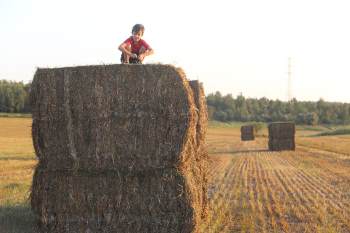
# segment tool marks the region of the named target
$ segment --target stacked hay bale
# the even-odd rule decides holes
[[[252,125],[243,125],[245,126],[241,126],[241,140],[244,141],[254,140],[255,138],[254,131],[255,133],[254,126]]]
[[[50,69],[38,69],[33,80],[31,96],[33,117],[32,129],[34,146],[39,162],[34,174],[31,197],[32,208],[37,217],[40,232],[62,233],[95,232],[121,232],[125,233],[146,232],[198,232],[198,226],[205,216],[206,210],[206,155],[204,142],[207,114],[204,106],[202,89],[198,92],[193,92],[183,72],[171,66],[163,65],[107,65]]]
[[[208,183],[207,176],[208,168],[209,164],[208,163],[209,159],[206,147],[205,143],[204,145],[207,130],[208,116],[206,98],[204,91],[203,85],[198,80],[194,80],[189,82],[191,88],[194,94],[194,98],[196,107],[195,111],[197,116],[196,135],[195,140],[197,159],[198,165],[202,175],[202,183],[201,181],[202,189],[202,215],[204,219],[207,214],[208,207],[207,204],[208,201],[207,198]]]
[[[273,151],[290,150],[295,150],[295,125],[294,123],[286,122],[277,122],[269,124],[268,128],[269,134],[269,140],[268,147],[269,145],[269,150]]]

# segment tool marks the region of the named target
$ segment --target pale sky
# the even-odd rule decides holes
[[[316,101],[321,97],[327,101],[350,102],[350,2],[345,0],[219,0],[212,1],[200,0],[135,0],[131,1],[93,0],[0,0],[0,79],[4,79],[27,82],[31,80],[37,67],[54,67],[120,63],[119,44],[131,35],[131,27],[137,23],[143,23],[146,29],[143,39],[147,41],[155,51],[155,54],[145,59],[145,63],[155,63],[172,64],[183,68],[189,79],[198,79],[203,83],[207,94],[215,91],[236,96],[240,93],[247,97],[287,100],[288,92],[288,56],[292,61],[292,95],[299,100],[309,100]]]

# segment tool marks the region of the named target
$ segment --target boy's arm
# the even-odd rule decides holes
[[[147,56],[151,55],[155,52],[154,51],[151,47],[147,49],[145,51],[139,55],[139,59],[142,60]]]
[[[128,50],[126,47],[128,46],[128,44],[123,42],[118,48],[120,51],[128,55],[129,56],[133,56],[133,54],[129,51]]]
[[[144,52],[145,56],[148,56],[153,54],[154,52],[155,51],[151,48],[148,49]]]

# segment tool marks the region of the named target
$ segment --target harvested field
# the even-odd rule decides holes
[[[240,138],[240,126],[235,128],[208,128],[207,141],[209,151],[210,169],[208,176],[209,185],[208,190],[209,201],[208,222],[200,226],[200,233],[208,233],[279,232],[301,233],[349,233],[350,173],[350,156],[346,152],[350,151],[350,136],[332,136],[307,138],[297,135],[304,135],[303,131],[296,133],[297,151],[269,152],[267,146],[268,138],[256,137],[255,141],[242,142]],[[29,207],[28,198],[33,168],[36,163],[31,147],[21,155],[23,148],[11,147],[4,148],[18,154],[15,158],[0,154],[0,233],[37,233],[34,229],[34,217]],[[27,122],[25,118],[13,124],[13,135],[7,139],[7,132],[2,132],[0,136],[4,142],[11,141],[12,136],[30,139],[30,129]],[[0,128],[5,126],[4,121],[0,118]]]
[[[1,118],[0,137],[0,155],[4,158],[13,159],[17,158],[30,157],[34,158],[34,150],[30,133],[31,129],[32,119],[30,118]]]
[[[349,145],[350,136],[348,135],[340,135],[336,136],[332,136],[312,137],[296,137],[296,141],[299,147],[300,146],[304,146],[327,151],[332,152],[345,154],[350,155],[350,143]]]
[[[29,118],[0,118],[0,233],[36,233],[34,230],[34,216],[30,209],[28,200],[30,192],[30,188],[32,180],[34,168],[37,162],[35,159],[34,151],[31,138],[31,124],[32,120]]]
[[[210,197],[209,224],[203,226],[202,231],[212,233],[227,232],[290,232],[297,233],[301,232],[320,233],[329,232],[346,233],[350,232],[350,157],[344,154],[330,153],[326,151],[304,147],[295,151],[275,152],[263,151],[261,145],[267,143],[267,139],[258,137],[257,141],[239,144],[236,153],[234,147],[228,147],[211,157],[215,162],[211,163],[212,168],[209,185],[209,190],[215,190]],[[237,135],[226,130],[209,130],[209,142],[219,140],[214,135],[222,134],[220,142],[229,146],[231,140],[237,141],[241,139]],[[216,150],[211,143],[209,152]]]

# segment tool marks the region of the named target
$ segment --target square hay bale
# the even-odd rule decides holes
[[[203,216],[206,216],[208,209],[207,203],[208,201],[207,196],[208,182],[207,178],[208,174],[208,165],[209,167],[208,161],[209,159],[205,143],[206,131],[207,133],[208,116],[206,98],[203,86],[204,85],[197,80],[193,80],[189,82],[189,83],[194,95],[194,101],[196,106],[195,111],[197,116],[196,135],[195,140],[196,138],[196,148],[198,157],[197,159],[199,162],[199,168],[202,174],[202,181],[201,183],[203,192],[202,193],[202,202],[204,203],[202,213]]]
[[[204,142],[205,138],[207,127],[208,117],[206,99],[203,86],[198,80],[193,80],[189,82],[189,83],[194,95],[195,106],[195,111],[198,117],[196,134],[197,146],[201,146],[203,145],[199,142]]]
[[[292,150],[294,151],[295,149],[295,141],[292,139],[270,139],[269,142],[269,150],[272,151]]]
[[[254,126],[252,125],[243,125],[245,126],[241,126],[241,140],[243,141],[254,140],[255,138],[255,133]]]
[[[165,65],[105,65],[101,66],[89,66],[48,69],[38,69],[34,77],[32,85],[33,136],[36,153],[41,161],[45,161],[47,168],[56,169],[58,165],[62,168],[67,169],[81,168],[88,169],[112,169],[122,167],[129,168],[134,171],[155,168],[164,168],[179,165],[184,161],[195,159],[193,153],[181,153],[185,143],[194,143],[189,140],[195,133],[196,117],[194,98],[188,82],[184,75],[173,67]]]
[[[33,79],[31,97],[33,117],[32,134],[36,154],[39,160],[33,179],[31,198],[32,208],[37,217],[40,232],[64,233],[87,232],[121,232],[125,233],[138,232],[198,232],[198,225],[206,217],[207,199],[207,155],[204,143],[207,124],[207,112],[203,87],[194,83],[190,84],[182,70],[168,65],[102,65],[45,69],[38,69]]]
[[[201,211],[202,207],[202,188],[198,183],[202,177],[195,177],[195,173],[183,173],[177,169],[153,170],[133,174],[129,172],[124,174],[123,171],[50,171],[39,166],[35,172],[31,202],[35,213],[39,218],[41,232],[59,233],[112,232],[190,232],[195,232],[202,219]]]
[[[295,124],[290,122],[277,122],[269,124],[268,128],[269,134],[269,150],[273,151],[290,150],[295,150]]]
[[[275,123],[270,123],[268,126],[269,138],[271,138],[276,139],[274,138],[287,139],[294,138],[295,132],[295,124],[290,122],[273,122]]]

